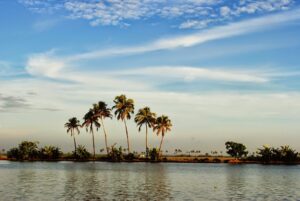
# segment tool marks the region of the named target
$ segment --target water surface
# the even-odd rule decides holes
[[[95,162],[82,163],[64,162],[55,163],[47,162],[16,162],[0,161],[0,200],[48,200],[160,200],[263,200],[300,200],[300,166],[274,166],[252,165],[208,164],[191,164],[159,163],[155,164],[149,163],[117,163]]]

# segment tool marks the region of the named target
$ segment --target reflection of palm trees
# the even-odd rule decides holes
[[[66,164],[65,169],[66,167],[67,171],[65,171],[65,176],[66,180],[64,186],[64,194],[63,196],[65,200],[102,200],[102,196],[106,194],[101,187],[102,186],[97,176],[98,172],[96,164],[92,164],[88,167],[84,164],[79,164],[79,169],[77,165],[76,167],[71,164]]]
[[[138,186],[137,184],[138,188],[136,191],[137,193],[137,198],[141,200],[172,200],[171,195],[169,190],[171,189],[169,185],[166,180],[166,176],[165,165],[163,164],[155,164],[155,165],[145,163],[147,164],[143,164],[142,170],[138,176],[140,178],[135,180],[139,182]]]

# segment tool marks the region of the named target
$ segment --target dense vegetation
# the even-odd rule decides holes
[[[62,153],[58,147],[51,146],[47,146],[39,148],[38,147],[38,142],[22,141],[24,142],[20,143],[18,147],[10,149],[7,153],[7,157],[10,159],[19,160],[57,160],[61,157]]]
[[[282,146],[278,148],[271,147],[267,146],[263,146],[263,147],[258,149],[256,153],[252,153],[251,155],[247,157],[248,151],[246,151],[246,146],[240,143],[232,142],[230,141],[225,143],[227,151],[227,153],[233,157],[242,159],[245,161],[253,161],[260,162],[266,164],[291,164],[300,162],[300,160],[299,153],[297,152],[293,149],[288,146]]]

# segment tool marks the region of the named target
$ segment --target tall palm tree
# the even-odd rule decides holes
[[[67,129],[67,133],[69,133],[70,131],[72,138],[73,136],[74,146],[75,150],[74,151],[76,157],[77,144],[76,146],[75,132],[77,132],[78,135],[80,132],[79,127],[81,127],[80,122],[76,117],[72,117],[74,118],[70,118],[66,124],[65,122],[65,126]]]
[[[99,103],[93,105],[93,109],[95,113],[95,117],[96,116],[100,119],[102,126],[105,138],[105,142],[107,154],[109,154],[109,151],[107,139],[107,134],[104,125],[103,119],[108,118],[112,118],[111,111],[111,109],[107,107],[107,104],[105,102],[101,101],[97,102]]]
[[[90,109],[85,115],[83,119],[84,119],[83,125],[81,126],[85,126],[87,133],[89,130],[92,135],[93,149],[93,157],[95,161],[95,149],[94,132],[94,126],[98,132],[98,128],[99,129],[101,125],[98,121],[98,117],[95,114],[93,109]]]
[[[152,112],[151,111],[149,107],[145,107],[141,109],[139,109],[139,110],[135,117],[135,123],[136,121],[138,128],[139,126],[139,131],[141,131],[141,127],[144,125],[145,125],[146,131],[146,158],[148,158],[149,149],[148,148],[148,126],[150,129],[154,125],[155,121],[156,114]]]
[[[126,120],[129,120],[134,112],[134,103],[133,99],[126,99],[128,98],[124,95],[119,95],[121,96],[116,96],[114,100],[115,106],[114,104],[113,109],[115,109],[115,112],[114,112],[118,120],[122,120],[124,123],[126,132],[127,142],[128,149],[127,150],[129,154],[130,152],[130,145],[129,141],[128,130],[126,122]]]
[[[154,132],[155,130],[157,135],[161,134],[162,136],[160,144],[158,153],[160,153],[163,141],[165,134],[169,131],[171,131],[172,124],[171,121],[168,117],[168,116],[163,115],[159,117],[158,117],[155,122],[155,124],[153,128]]]

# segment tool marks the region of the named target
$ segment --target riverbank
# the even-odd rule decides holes
[[[283,165],[288,163],[272,161],[268,163],[266,163],[259,161],[239,160],[229,156],[163,156],[161,160],[157,162],[168,163],[219,163],[240,164],[260,164],[279,165]],[[37,161],[54,162],[68,161],[79,162],[88,162],[92,161],[105,162],[114,162],[107,159],[103,156],[104,157],[97,157],[94,161],[93,159],[83,160],[76,160],[68,158],[61,158],[57,160],[27,160],[25,161],[30,161],[39,162]],[[124,162],[128,163],[135,162],[152,162],[154,161],[147,160],[144,158],[135,158],[137,159],[129,160],[123,160],[118,162]],[[1,160],[18,161],[9,159],[5,156],[0,156],[0,160]],[[300,165],[300,162],[297,162],[293,163],[289,163],[287,164],[294,165]]]

